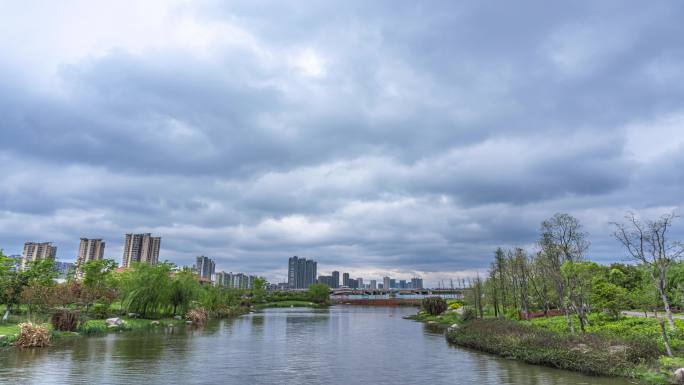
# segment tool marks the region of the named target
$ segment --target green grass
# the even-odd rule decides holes
[[[321,305],[308,301],[294,300],[285,300],[287,301],[272,302],[256,305],[257,309],[272,308],[307,307],[312,307],[314,308],[321,307]]]
[[[20,329],[19,328],[18,324],[8,323],[1,323],[0,321],[0,335],[14,335],[18,333]]]
[[[432,323],[436,323],[445,325],[449,326],[453,324],[461,322],[461,315],[455,312],[451,311],[447,311],[441,315],[435,316],[431,315],[421,310],[418,314],[410,316],[404,318],[421,322]]]

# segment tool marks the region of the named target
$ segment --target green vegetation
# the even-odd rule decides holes
[[[426,297],[421,302],[421,308],[426,312],[431,315],[435,316],[440,314],[447,310],[447,302],[443,298],[439,297]]]
[[[567,214],[557,214],[541,223],[537,251],[531,253],[521,248],[496,250],[488,274],[484,277],[478,276],[462,282],[465,306],[458,316],[451,308],[437,316],[424,311],[411,318],[416,320],[451,325],[447,334],[452,343],[524,361],[594,374],[627,376],[651,383],[670,383],[674,369],[684,367],[684,321],[672,317],[673,309],[684,309],[684,245],[670,240],[668,231],[676,217],[670,213],[650,221],[642,221],[629,212],[624,223],[614,223],[614,236],[635,264],[616,263],[606,266],[587,260],[588,236],[577,219]],[[623,315],[626,310],[642,313],[650,318]],[[659,314],[658,320],[652,316],[654,312]]]
[[[321,307],[321,305],[310,301],[292,300],[284,300],[286,301],[272,302],[264,303],[256,305],[256,309],[273,308],[297,307]]]

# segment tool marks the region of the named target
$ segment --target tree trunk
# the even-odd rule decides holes
[[[672,313],[670,307],[669,302],[666,295],[663,290],[661,290],[661,294],[662,300],[664,304],[664,308],[666,313],[670,330],[675,330],[675,326],[673,320]]]
[[[8,304],[6,308],[6,310],[2,319],[3,323],[4,322],[8,321],[8,318],[10,314],[12,309],[12,305],[10,304]]]
[[[564,313],[566,317],[567,323],[570,330],[571,334],[575,334],[576,333],[574,327],[571,316],[570,317],[569,311],[567,308],[567,306],[564,306],[563,309]]]

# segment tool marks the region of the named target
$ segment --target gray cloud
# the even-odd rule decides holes
[[[185,265],[198,253],[217,257],[219,269],[263,273],[273,280],[283,279],[286,256],[295,254],[319,259],[321,270],[348,269],[358,274],[422,274],[433,280],[485,268],[496,246],[534,246],[540,221],[561,210],[579,216],[591,234],[591,258],[605,262],[620,260],[622,252],[610,236],[609,221],[619,220],[627,208],[654,214],[682,205],[683,88],[682,5],[674,1],[645,6],[587,2],[550,6],[543,2],[489,5],[479,2],[412,3],[408,2],[248,2],[159,5],[157,21],[130,19],[130,32],[109,26],[108,21],[130,17],[123,8],[105,18],[86,4],[75,5],[92,17],[89,34],[70,35],[69,20],[32,20],[41,27],[31,35],[20,23],[29,21],[24,10],[8,8],[0,21],[25,34],[25,47],[0,37],[7,60],[0,65],[0,162],[0,247],[17,254],[26,240],[53,240],[59,244],[59,259],[72,260],[79,236],[102,236],[109,241],[106,254],[119,259],[124,231],[152,231],[163,236],[163,257]]]

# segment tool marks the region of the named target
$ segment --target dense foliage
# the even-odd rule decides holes
[[[424,311],[431,315],[438,315],[442,313],[447,310],[447,304],[446,300],[440,297],[425,297],[421,302],[421,306]]]

